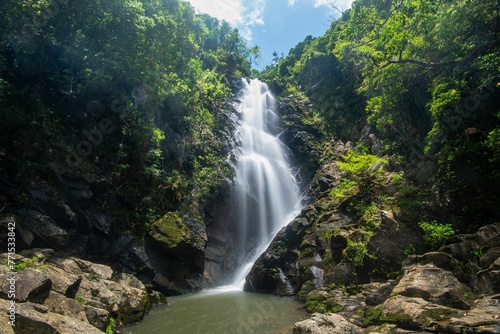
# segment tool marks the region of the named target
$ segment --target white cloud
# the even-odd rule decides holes
[[[263,17],[266,4],[266,0],[257,0],[255,1],[251,1],[252,5],[251,9],[249,13],[245,15],[245,20],[248,25],[264,25],[264,22]]]
[[[264,25],[263,15],[266,3],[266,0],[188,0],[199,12],[208,14],[221,20],[225,20],[234,27],[238,28],[242,36],[248,41],[252,41],[251,27],[257,25]]]
[[[246,9],[243,4],[243,0],[211,0],[213,1],[205,0],[187,0],[199,11],[208,14],[221,20],[225,20],[232,25],[235,26],[244,22],[244,13]]]

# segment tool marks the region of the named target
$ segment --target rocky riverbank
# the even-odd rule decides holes
[[[100,333],[111,331],[115,326],[140,321],[153,303],[164,301],[161,294],[147,289],[143,283],[134,276],[113,270],[110,266],[99,264],[68,256],[64,257],[50,249],[34,249],[23,251],[11,258],[14,272],[9,271],[5,265],[9,257],[5,253],[0,255],[0,307],[8,312],[0,312],[0,330],[4,333],[28,334],[37,333]]]
[[[336,313],[328,314],[314,313],[311,319],[296,324],[294,334],[311,333],[415,333],[419,332],[438,333],[500,333],[500,257],[500,224],[483,227],[477,234],[459,235],[453,238],[438,251],[412,256],[403,262],[402,275],[395,280],[379,283],[362,284],[354,288],[321,288],[309,292],[306,297],[308,309],[315,312],[328,310]],[[474,253],[478,249],[485,249],[483,254]]]

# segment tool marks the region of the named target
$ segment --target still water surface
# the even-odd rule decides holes
[[[215,289],[192,294],[168,298],[168,305],[164,305],[153,308],[141,323],[127,327],[126,330],[132,333],[143,334],[155,333],[168,334],[276,334],[291,333],[295,322],[308,318],[302,304],[290,298],[244,292],[239,290]]]

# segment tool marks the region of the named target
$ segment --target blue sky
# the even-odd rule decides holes
[[[332,3],[338,8],[344,10],[350,7],[352,0],[188,0],[199,12],[206,13],[226,21],[239,30],[241,35],[246,39],[249,47],[257,45],[261,48],[261,59],[256,67],[260,69],[271,63],[274,50],[279,54],[287,55],[290,49],[309,35],[318,36],[323,35],[332,21],[332,17],[339,14],[331,7]]]

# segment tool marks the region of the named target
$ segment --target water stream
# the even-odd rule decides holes
[[[240,265],[234,276],[233,285],[243,288],[245,277],[260,254],[264,252],[278,231],[296,216],[300,208],[300,201],[299,188],[286,154],[286,148],[278,138],[282,131],[280,127],[280,119],[276,112],[276,100],[266,85],[259,80],[255,79],[245,83],[243,94],[239,109],[240,115],[236,136],[239,150],[237,155],[235,196],[237,208],[238,241],[239,249]]]
[[[245,81],[238,110],[239,114],[235,137],[238,149],[236,155],[234,200],[236,212],[236,237],[238,265],[230,285],[183,296],[169,298],[169,304],[155,309],[139,324],[126,329],[133,333],[202,334],[223,334],[252,333],[267,334],[290,333],[295,322],[306,318],[306,314],[299,303],[292,299],[267,295],[242,292],[246,276],[257,259],[267,248],[278,231],[296,216],[301,208],[299,189],[287,156],[287,149],[279,139],[281,132],[279,117],[276,113],[276,100],[266,85],[258,80]]]

